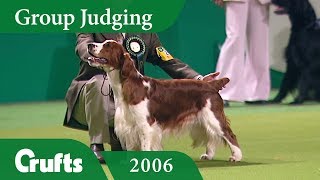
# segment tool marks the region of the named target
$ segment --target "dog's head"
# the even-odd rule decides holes
[[[120,70],[122,78],[124,78],[133,75],[131,74],[136,74],[137,71],[134,64],[134,61],[131,59],[130,54],[125,51],[122,45],[113,40],[106,40],[105,42],[101,43],[89,43],[88,46],[88,53],[92,56],[89,60],[90,65],[94,67],[100,68],[107,72],[109,72],[115,69]]]
[[[291,31],[296,32],[306,28],[313,25],[316,20],[316,15],[314,9],[309,1],[310,0],[272,0],[273,3],[278,6],[285,11],[288,15],[291,22]]]
[[[296,14],[300,14],[300,13],[308,11],[311,5],[309,1],[310,0],[272,0],[272,3],[278,6],[279,8],[275,10],[275,13],[278,14],[292,14],[292,13]]]
[[[291,4],[292,6],[292,2],[290,2],[295,0],[272,0],[272,3],[286,10],[290,7]]]
[[[89,62],[91,66],[104,69],[105,71],[109,71],[113,69],[120,69],[122,64],[123,64],[123,60],[125,55],[125,51],[121,44],[120,44],[113,40],[107,40],[102,43],[89,43],[88,46],[88,52],[92,57],[89,58]]]

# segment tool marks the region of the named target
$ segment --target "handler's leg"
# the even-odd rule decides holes
[[[246,67],[245,78],[249,83],[246,90],[249,94],[248,101],[267,100],[269,96],[271,85],[270,85],[269,46],[269,6],[261,4],[258,0],[249,0],[248,30],[247,32],[248,40],[248,54],[246,63]]]
[[[121,146],[114,133],[111,127],[109,130],[109,125],[113,125],[114,113],[115,110],[114,105],[114,99],[107,95],[109,92],[109,85],[108,80],[104,80],[103,75],[95,75],[91,80],[86,83],[81,91],[73,113],[73,117],[81,123],[87,125],[88,125],[90,141],[90,147],[93,151],[101,163],[105,163],[105,162],[100,152],[105,150],[104,149],[103,143],[109,143],[112,150],[121,150]],[[114,139],[109,139],[114,136]]]
[[[220,72],[220,77],[227,77],[230,79],[230,83],[228,83],[227,87],[220,91],[221,96],[224,100],[243,101],[245,91],[243,91],[244,86],[243,84],[244,80],[243,77],[244,63],[246,44],[246,28],[248,9],[248,2],[233,2],[229,1],[231,2],[226,2],[226,33],[227,37],[222,47],[217,65],[216,71]]]

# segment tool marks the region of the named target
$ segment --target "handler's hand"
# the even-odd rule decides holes
[[[213,72],[215,73],[211,73],[204,76],[202,80],[205,81],[211,81],[216,79],[216,77],[221,73],[219,72]]]
[[[211,0],[214,1],[215,4],[221,7],[223,7],[224,3],[223,0]]]

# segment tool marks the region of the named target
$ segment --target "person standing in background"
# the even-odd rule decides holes
[[[221,50],[217,64],[216,71],[220,72],[220,76],[229,78],[230,82],[227,87],[220,92],[221,95],[226,105],[228,105],[228,101],[232,101],[245,102],[249,104],[264,104],[269,97],[271,85],[270,86],[269,55],[269,10],[270,0],[213,0],[218,6],[225,6],[226,14],[226,38]]]

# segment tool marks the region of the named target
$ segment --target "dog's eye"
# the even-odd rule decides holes
[[[109,47],[110,45],[110,43],[106,43],[105,46],[105,47]]]

